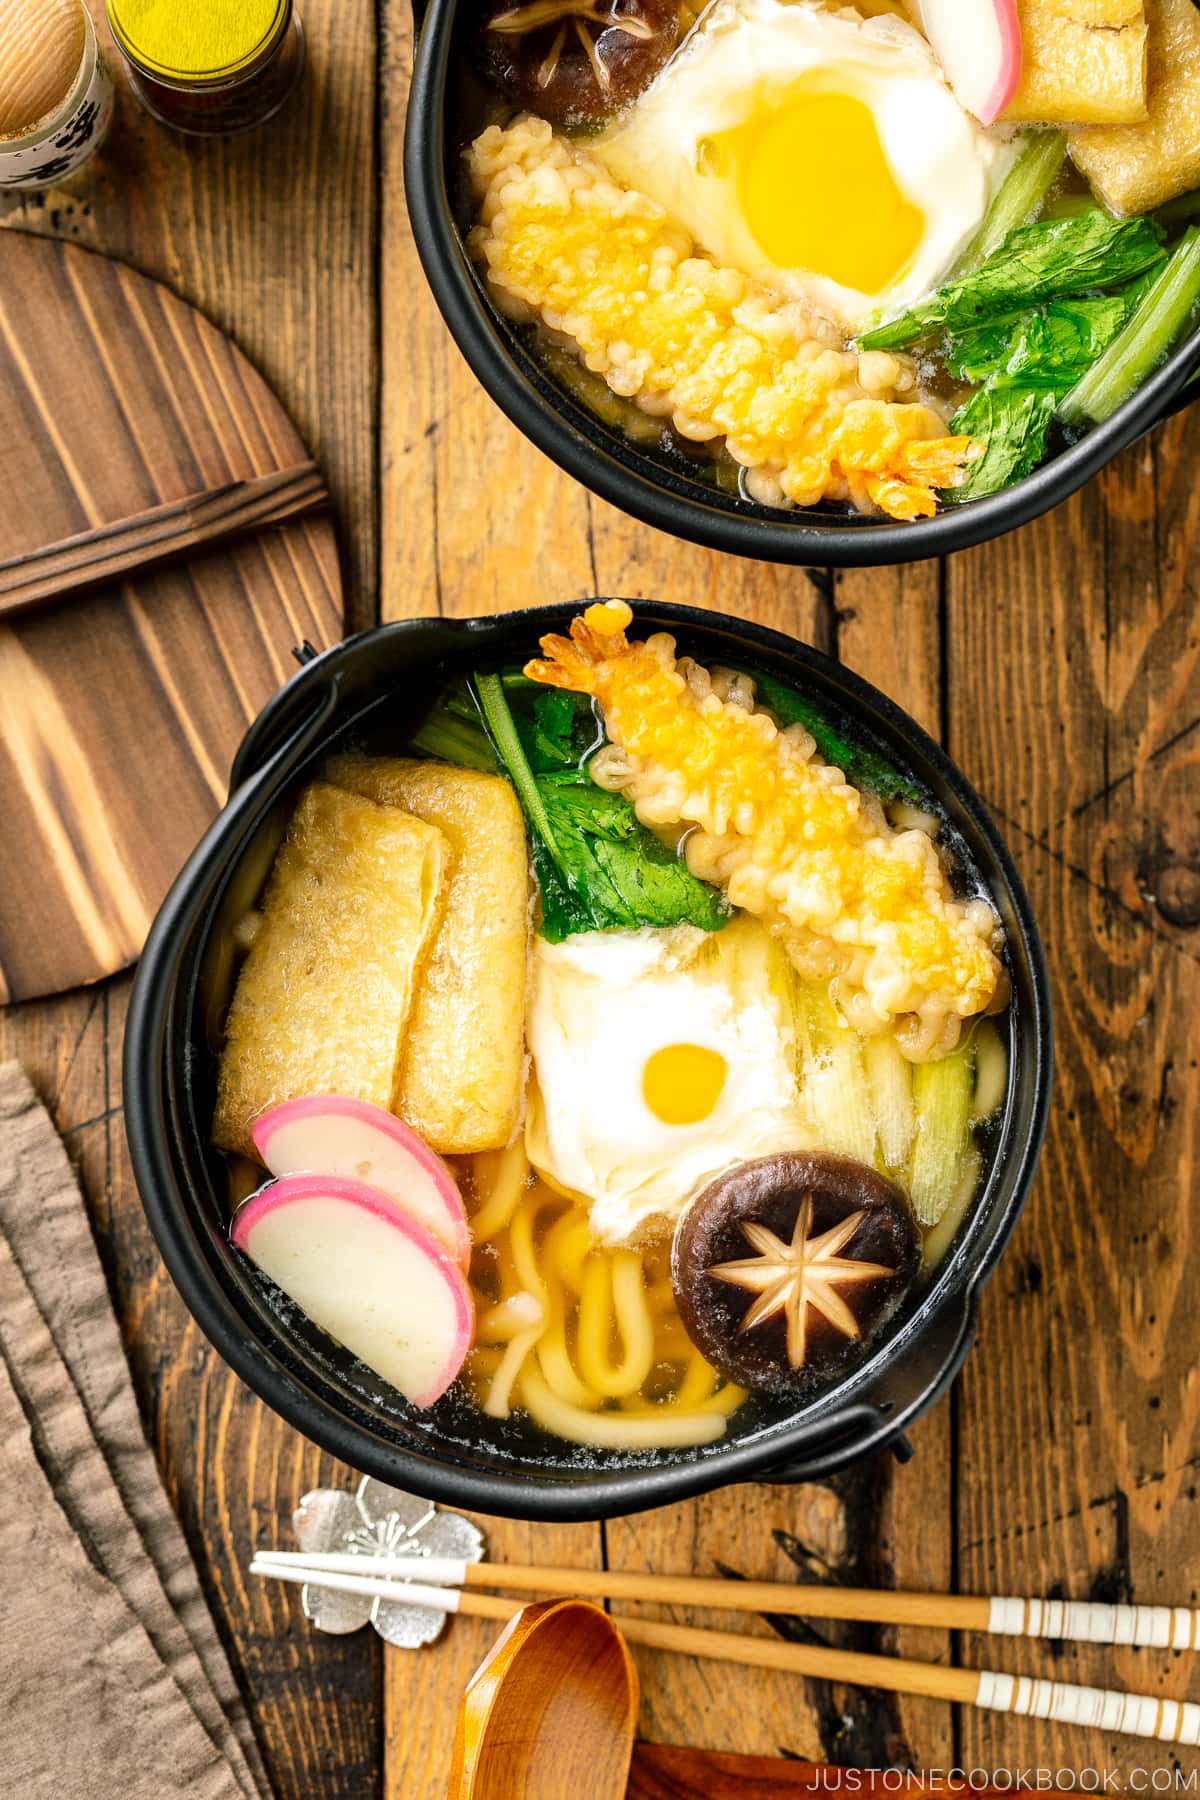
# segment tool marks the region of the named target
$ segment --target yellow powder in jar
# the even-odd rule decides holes
[[[213,79],[234,74],[258,57],[279,33],[289,14],[289,0],[184,0],[109,0],[109,19],[118,42],[143,68],[171,79]]]
[[[20,137],[59,108],[71,90],[79,72],[85,44],[85,18],[82,0],[0,0],[0,139]]]

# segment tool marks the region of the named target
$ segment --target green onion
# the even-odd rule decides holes
[[[429,716],[411,740],[412,749],[433,759],[490,773],[496,772],[499,766],[486,734],[480,725],[471,723],[439,709]]]
[[[862,1042],[856,1032],[848,1026],[824,984],[799,982],[796,991],[796,1011],[803,1103],[823,1147],[834,1153],[847,1155],[872,1167],[875,1163],[876,1129],[874,1109],[862,1056]]]
[[[556,839],[545,805],[529,765],[505,697],[502,677],[496,673],[475,676],[475,685],[483,715],[495,747],[507,770],[531,824],[552,855],[556,850]]]
[[[968,1043],[937,1061],[916,1066],[913,1083],[917,1122],[909,1179],[910,1198],[917,1221],[926,1227],[936,1224],[953,1201],[961,1181],[964,1161],[970,1149],[969,1114],[974,1084],[972,1047]]]
[[[1192,227],[1177,244],[1162,270],[1118,336],[1061,403],[1057,414],[1061,422],[1070,426],[1107,421],[1169,351],[1200,300],[1200,227]]]
[[[975,268],[996,250],[1010,230],[1030,222],[1039,212],[1051,187],[1061,171],[1066,154],[1066,138],[1063,133],[1047,130],[1030,134],[991,204],[980,229],[955,268],[955,275],[961,275]]]
[[[1008,1062],[1007,1053],[994,1024],[985,1020],[974,1033],[975,1055],[975,1081],[970,1113],[972,1123],[979,1123],[996,1112],[1004,1100],[1008,1082]]]
[[[949,1247],[977,1192],[982,1169],[982,1158],[977,1150],[971,1149],[963,1159],[959,1182],[945,1210],[936,1224],[925,1234],[922,1263],[923,1269],[927,1271],[937,1266]]]
[[[902,1170],[907,1164],[915,1126],[915,1116],[912,1085],[913,1066],[903,1055],[894,1038],[888,1034],[867,1038],[863,1045],[863,1057],[877,1122],[880,1146],[884,1160],[890,1170]]]

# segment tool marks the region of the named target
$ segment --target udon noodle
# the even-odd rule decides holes
[[[746,1397],[743,1389],[723,1380],[689,1341],[675,1305],[669,1266],[669,1243],[611,1249],[595,1245],[586,1207],[553,1189],[530,1168],[521,1139],[504,1151],[472,1157],[469,1182],[476,1199],[470,1222],[477,1252],[471,1269],[479,1325],[467,1371],[484,1412],[503,1419],[519,1404],[544,1430],[596,1448],[635,1450],[702,1445],[722,1436],[727,1415]]]
[[[860,1365],[958,1232],[983,1182],[990,1128],[1008,1090],[1005,1046],[989,1018],[1008,998],[1001,923],[990,901],[956,860],[919,783],[805,690],[769,675],[700,666],[663,633],[630,638],[627,602],[596,602],[521,667],[481,668],[447,683],[407,746],[418,755],[337,754],[302,793],[247,932],[217,1072],[214,1140],[231,1159],[233,1245],[335,1341],[422,1413],[464,1382],[476,1415],[507,1454],[525,1428],[599,1457],[697,1451],[722,1439],[738,1406],[753,1393],[752,1430]]]

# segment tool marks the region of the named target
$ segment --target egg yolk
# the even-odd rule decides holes
[[[733,178],[743,219],[765,256],[779,269],[806,269],[866,294],[878,293],[903,273],[919,245],[924,227],[924,215],[902,195],[886,156],[870,106],[854,96],[834,90],[810,75],[792,84],[768,106],[757,106],[745,123],[707,139],[702,146],[701,167]]]
[[[670,1125],[686,1125],[699,1122],[710,1115],[719,1100],[725,1081],[727,1069],[725,1060],[718,1052],[702,1046],[682,1043],[664,1046],[651,1055],[644,1066],[642,1086],[646,1104],[659,1120]]]

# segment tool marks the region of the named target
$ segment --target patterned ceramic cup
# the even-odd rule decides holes
[[[0,137],[0,190],[44,188],[59,184],[87,161],[102,144],[113,118],[114,94],[111,76],[98,47],[91,19],[85,14],[84,48],[75,78],[60,104],[18,136]]]

